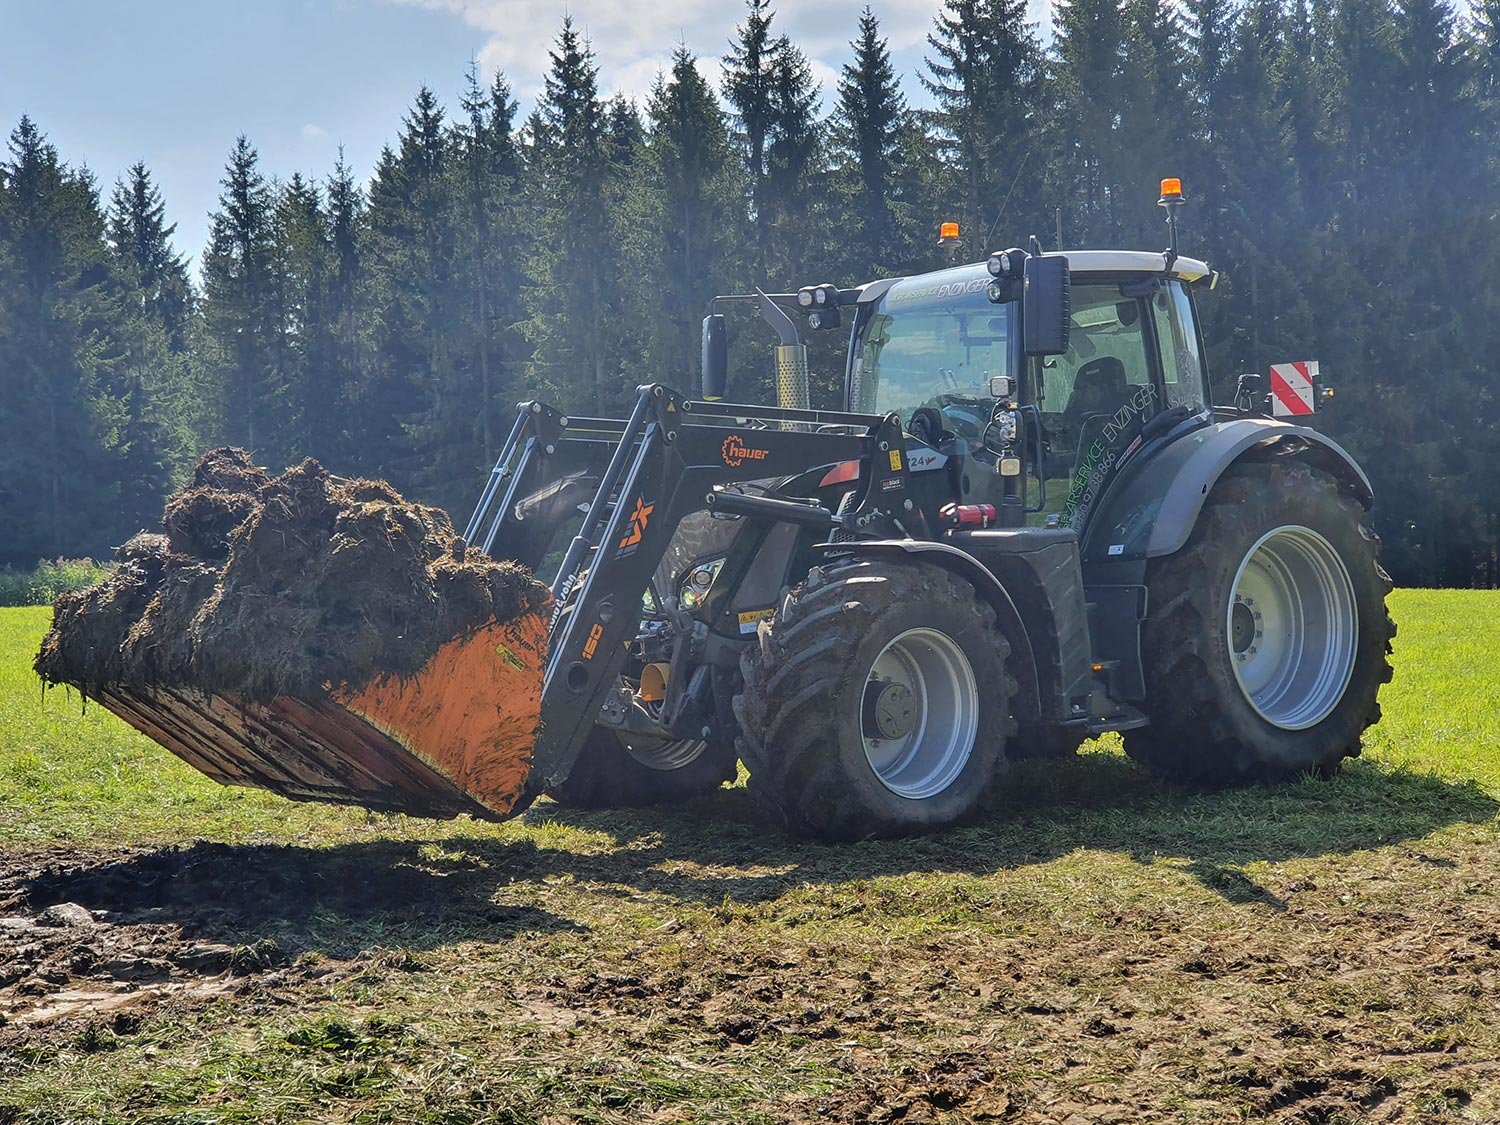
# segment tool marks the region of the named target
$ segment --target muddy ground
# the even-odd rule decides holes
[[[1500,880],[1476,843],[1442,855],[1399,846],[1312,877],[1291,869],[1253,887],[1196,883],[1208,901],[1080,902],[1072,921],[974,882],[870,882],[901,854],[882,844],[845,851],[767,843],[739,863],[705,863],[650,836],[621,851],[584,855],[523,840],[380,841],[328,849],[210,844],[163,848],[48,848],[0,860],[0,1078],[21,1058],[129,1049],[132,1039],[167,1024],[262,1029],[291,1012],[340,1013],[286,1032],[281,1044],[317,1040],[321,1056],[381,1054],[433,1066],[437,1040],[563,1070],[587,1092],[609,1066],[732,1067],[765,1083],[735,1119],[876,1123],[951,1120],[1082,1123],[1243,1119],[1297,1122],[1499,1120]],[[466,1086],[516,1099],[517,1074],[479,1070],[466,1073]],[[1402,888],[1451,879],[1451,898],[1410,901]],[[941,903],[955,903],[954,923],[907,927],[907,907],[942,921]],[[515,1120],[563,1121],[592,1103],[581,1092],[561,1116],[518,1114]],[[953,861],[958,850],[933,844],[924,855]],[[699,1120],[662,1110],[656,1120]]]

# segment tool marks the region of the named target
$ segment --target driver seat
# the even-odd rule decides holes
[[[1112,415],[1129,400],[1125,365],[1118,357],[1105,355],[1091,360],[1078,369],[1071,395],[1064,413],[1065,424],[1070,431],[1081,434],[1085,420],[1089,415],[1103,413]]]

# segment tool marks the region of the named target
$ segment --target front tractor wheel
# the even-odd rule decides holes
[[[973,815],[997,770],[1003,767],[1005,742],[1014,725],[1009,710],[1016,686],[1004,667],[1010,648],[996,626],[994,612],[966,582],[935,566],[861,561],[816,569],[789,594],[742,659],[744,690],[734,703],[743,732],[739,752],[750,771],[749,789],[795,833],[838,840],[917,833],[948,827]]]
[[[1273,780],[1304,772],[1333,773],[1345,757],[1359,754],[1363,730],[1379,719],[1378,690],[1391,677],[1390,640],[1395,632],[1383,602],[1391,584],[1378,563],[1378,538],[1363,524],[1364,510],[1327,475],[1295,461],[1286,465],[1249,464],[1231,469],[1210,494],[1189,542],[1179,553],[1155,563],[1148,576],[1148,614],[1143,639],[1150,726],[1125,734],[1126,753],[1167,776],[1203,784]]]

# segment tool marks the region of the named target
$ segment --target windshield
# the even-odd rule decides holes
[[[868,314],[852,359],[852,407],[858,411],[881,414],[894,412],[909,422],[914,411],[926,405],[943,414],[946,428],[979,436],[994,404],[987,387],[991,376],[1010,373],[1014,304],[992,305],[985,294],[990,278],[981,264],[903,280],[886,292]]]

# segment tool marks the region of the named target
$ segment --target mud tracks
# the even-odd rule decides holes
[[[385,842],[354,848],[316,849],[285,846],[235,846],[201,843],[186,848],[85,850],[57,848],[27,856],[8,856],[0,867],[0,1041],[19,1030],[76,1019],[118,1018],[169,1003],[195,1003],[347,975],[365,961],[390,958],[372,947],[400,943],[403,955],[481,933],[490,939],[519,931],[575,928],[545,911],[490,902],[495,880],[474,864],[424,857],[417,844]]]

